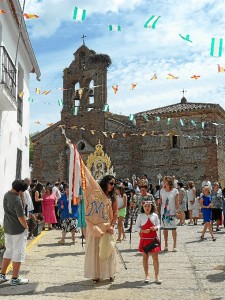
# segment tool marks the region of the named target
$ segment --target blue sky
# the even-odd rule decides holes
[[[98,53],[106,53],[112,58],[112,64],[108,71],[108,102],[111,112],[121,113],[126,115],[180,102],[182,96],[181,89],[187,90],[186,97],[190,102],[203,102],[218,103],[225,109],[225,73],[217,73],[217,63],[225,68],[225,49],[222,58],[209,56],[212,37],[224,38],[225,18],[224,0],[190,0],[186,1],[174,0],[69,0],[26,0],[26,13],[36,13],[41,18],[26,21],[32,44],[42,73],[40,82],[36,81],[33,75],[31,81],[31,90],[34,101],[31,105],[31,132],[43,130],[48,124],[60,121],[60,108],[56,101],[62,98],[62,93],[59,89],[62,85],[63,69],[69,66],[73,59],[73,54],[82,43],[81,36],[86,35],[86,45]],[[87,16],[85,22],[76,22],[72,19],[74,6],[87,10]],[[154,30],[144,28],[144,24],[152,15],[161,16]],[[108,32],[108,24],[116,24],[122,27],[122,32]],[[53,90],[48,96],[34,94],[36,86],[42,90]],[[179,37],[179,33],[183,35],[190,34],[190,38],[193,42],[192,47]],[[178,76],[178,80],[170,80],[166,79],[168,73]],[[118,93],[114,96],[112,86],[117,83],[119,87]],[[137,87],[133,91],[129,90],[133,82],[137,82]],[[199,80],[189,79],[193,75],[201,75]],[[156,72],[158,79],[153,81],[149,80]],[[34,121],[40,121],[41,125],[36,125]]]

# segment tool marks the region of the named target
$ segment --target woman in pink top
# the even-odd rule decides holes
[[[44,195],[43,196],[42,208],[42,212],[44,219],[45,224],[47,223],[49,229],[52,229],[52,224],[57,223],[57,221],[55,213],[55,204],[57,200],[55,195],[52,192],[52,186],[48,185],[46,188],[46,191]]]

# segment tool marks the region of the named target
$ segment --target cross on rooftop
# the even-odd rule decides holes
[[[183,98],[184,96],[184,95],[187,91],[183,89],[181,92],[183,93]]]
[[[85,38],[88,37],[83,34],[83,36],[81,37],[83,40],[83,45],[85,45]]]

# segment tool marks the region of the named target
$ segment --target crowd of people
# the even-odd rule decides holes
[[[44,186],[36,180],[31,180],[27,178],[23,180],[15,180],[10,191],[6,193],[3,202],[5,214],[4,218],[5,240],[6,248],[0,274],[0,283],[7,280],[5,274],[11,260],[13,264],[13,272],[10,284],[14,285],[25,284],[29,280],[18,277],[21,263],[24,259],[26,239],[32,239],[35,227],[40,222],[44,223],[43,230],[51,230],[55,227],[61,228],[62,233],[58,243],[64,246],[66,234],[70,231],[73,244],[75,241],[75,235],[81,230],[82,241],[86,238],[84,276],[92,279],[95,284],[103,279],[109,278],[113,281],[118,268],[115,244],[125,241],[127,232],[131,236],[132,231],[137,231],[140,237],[139,250],[143,256],[143,265],[145,276],[145,282],[149,283],[149,275],[148,260],[151,253],[155,275],[155,283],[160,285],[158,254],[161,250],[161,242],[158,236],[159,229],[163,230],[164,242],[164,251],[169,251],[169,231],[171,231],[173,243],[172,251],[177,252],[177,226],[191,225],[197,225],[200,218],[203,228],[200,239],[205,240],[205,235],[208,228],[212,241],[216,241],[214,234],[214,223],[216,223],[215,231],[220,231],[223,223],[225,228],[225,191],[218,182],[211,183],[206,176],[202,183],[201,191],[197,191],[193,181],[183,182],[178,180],[173,176],[165,176],[160,184],[154,187],[148,179],[146,173],[140,179],[133,175],[132,180],[127,179],[117,179],[110,175],[103,177],[99,184],[106,197],[106,203],[109,208],[109,221],[104,228],[96,230],[96,226],[88,222],[88,227],[85,218],[85,204],[83,192],[80,188],[80,197],[72,202],[71,212],[69,208],[69,188],[66,182],[57,182],[53,185],[49,182]],[[101,212],[96,209],[96,214]],[[117,236],[114,241],[116,234],[117,227]],[[102,254],[102,251],[108,252]],[[189,222],[185,223],[188,218]]]

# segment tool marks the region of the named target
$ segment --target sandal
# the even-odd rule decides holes
[[[164,247],[164,251],[168,251],[168,247]]]
[[[117,243],[121,243],[121,239],[117,239],[116,241]]]
[[[91,281],[95,284],[99,283],[100,279],[98,278],[99,279],[94,279]]]

